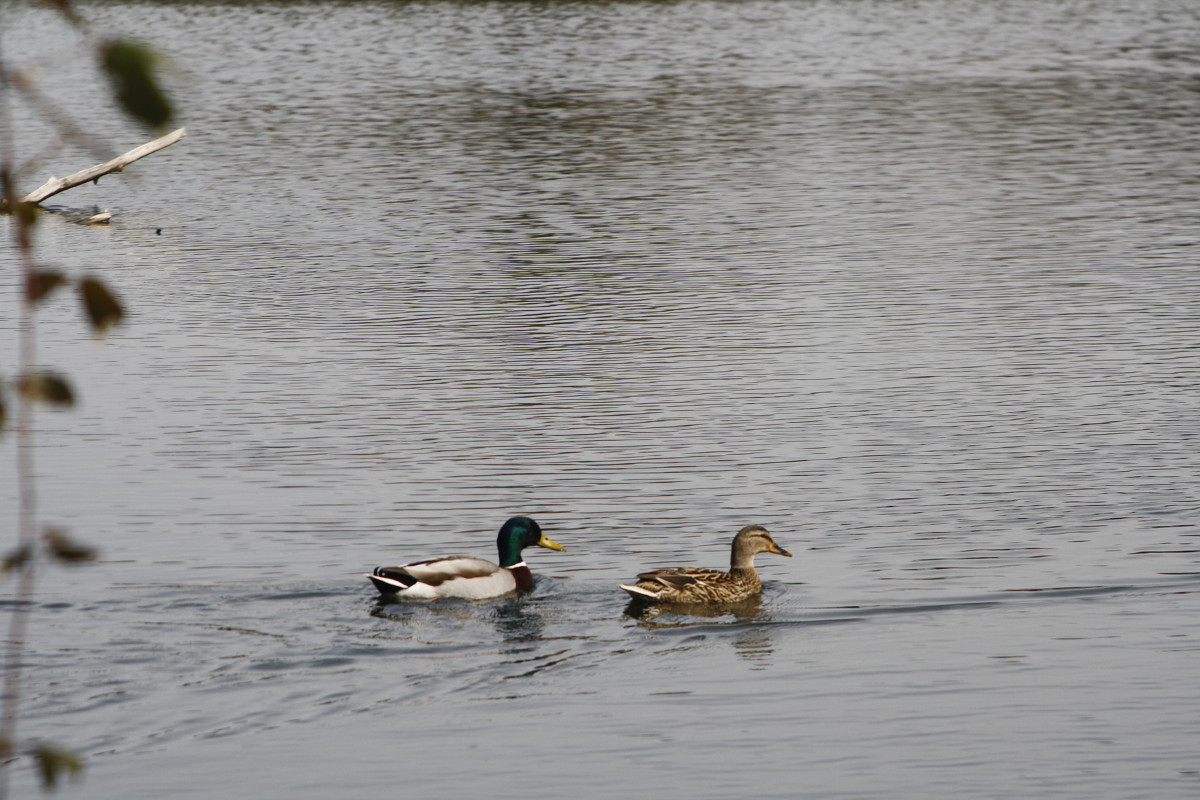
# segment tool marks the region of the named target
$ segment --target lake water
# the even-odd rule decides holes
[[[130,306],[128,324],[102,341],[91,340],[65,294],[40,314],[42,360],[69,374],[83,399],[76,411],[39,416],[42,517],[103,549],[98,565],[40,573],[21,733],[56,740],[87,755],[87,772],[59,798],[618,797],[634,794],[697,798],[1179,798],[1200,796],[1200,362],[1200,183],[1200,9],[1174,0],[818,0],[814,2],[325,2],[246,3],[86,3],[96,30],[136,33],[165,50],[188,138],[117,175],[55,197],[37,236],[43,263],[103,274]],[[532,514],[567,551],[527,553],[539,583],[531,597],[380,607],[361,571],[451,551],[494,557],[494,531],[515,513]],[[710,616],[629,617],[617,584],[654,565],[725,566],[734,531],[762,523],[795,558],[758,557],[766,588],[758,606]],[[109,111],[74,37],[50,11],[2,5],[5,56],[37,67],[42,87],[118,152],[150,138]],[[51,154],[27,177],[28,188],[100,160],[74,146]],[[16,529],[12,437],[0,442],[0,531]],[[13,373],[15,302],[0,300],[0,372]],[[25,156],[48,140],[26,105],[16,106]],[[69,221],[96,206],[116,214],[107,229]],[[15,774],[14,797],[36,794],[28,767]]]

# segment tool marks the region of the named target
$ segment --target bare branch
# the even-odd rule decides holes
[[[122,155],[103,163],[62,178],[51,177],[45,184],[23,198],[23,202],[39,203],[63,191],[99,178],[104,175],[120,171],[125,167],[143,157],[176,143],[186,135],[186,129],[180,128],[166,135],[133,149]]]

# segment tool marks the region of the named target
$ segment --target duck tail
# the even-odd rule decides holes
[[[415,577],[399,568],[378,567],[371,573],[366,575],[380,592],[387,594],[395,593],[409,588],[418,581]]]
[[[620,588],[626,591],[634,598],[657,599],[657,593],[636,585],[619,584]]]

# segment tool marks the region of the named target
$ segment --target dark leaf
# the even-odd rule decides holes
[[[10,572],[22,568],[32,558],[32,552],[30,547],[19,547],[6,555],[0,562],[0,575],[6,575]]]
[[[18,201],[15,205],[15,215],[22,226],[27,227],[31,227],[39,221],[39,216],[40,206],[35,203],[22,201]]]
[[[32,753],[37,762],[42,781],[43,789],[52,790],[56,788],[61,776],[76,777],[83,771],[83,759],[77,753],[49,743],[39,742],[32,748]]]
[[[12,173],[12,169],[6,164],[0,163],[0,215],[8,215],[12,214],[17,201],[16,189],[14,177]]]
[[[74,394],[68,382],[60,376],[47,372],[42,372],[20,378],[17,384],[18,391],[27,399],[46,403],[50,405],[68,407],[73,405],[75,401]]]
[[[32,247],[31,233],[32,229],[39,220],[40,207],[36,204],[22,201],[17,201],[14,206],[14,216],[18,225],[18,244],[23,248]]]
[[[150,127],[157,128],[169,122],[173,114],[170,102],[158,83],[155,73],[157,57],[153,50],[143,45],[130,41],[115,39],[103,42],[100,47],[100,62],[112,85],[116,101],[127,114]]]
[[[97,553],[95,549],[79,543],[71,539],[64,531],[52,528],[47,528],[43,535],[51,554],[60,561],[71,563],[76,563],[95,560]]]
[[[31,303],[36,303],[48,297],[53,291],[66,282],[66,278],[61,273],[51,270],[41,270],[30,275],[26,282],[26,300]]]
[[[82,24],[82,20],[68,0],[42,0],[42,3],[56,10],[63,15],[63,17],[73,24],[78,25]]]
[[[124,315],[124,309],[119,301],[102,281],[91,277],[84,277],[79,281],[78,288],[85,312],[94,330],[99,333],[104,333],[112,326],[119,323]]]

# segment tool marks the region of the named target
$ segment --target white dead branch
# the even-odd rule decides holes
[[[63,191],[99,178],[107,174],[120,171],[133,162],[176,143],[186,135],[186,129],[181,128],[159,138],[133,149],[122,155],[64,178],[51,177],[40,187],[22,198],[24,202],[39,203]]]

